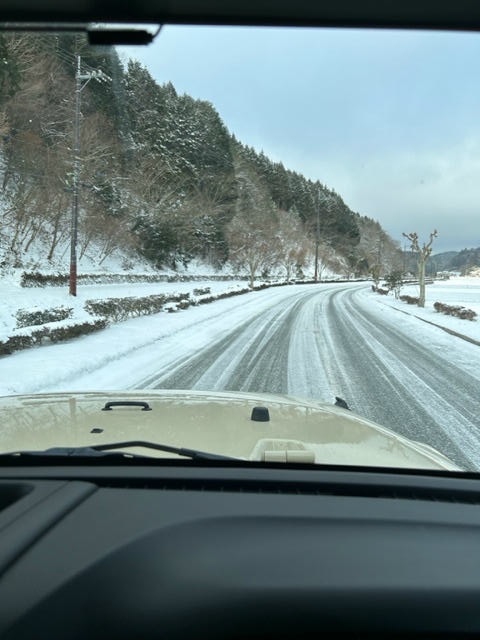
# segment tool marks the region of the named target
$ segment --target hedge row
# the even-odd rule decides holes
[[[247,280],[247,276],[229,275],[209,275],[205,276],[197,275],[177,275],[155,274],[80,274],[76,277],[79,284],[107,284],[130,283],[166,283],[183,282],[222,281]],[[69,278],[69,274],[46,274],[38,272],[23,272],[21,276],[21,287],[68,286]]]
[[[218,294],[208,295],[211,289],[207,287],[203,289],[195,289],[193,292],[199,299],[191,299],[188,292],[175,295],[154,295],[142,297],[136,297],[114,298],[98,300],[90,300],[85,303],[84,308],[90,314],[103,317],[115,322],[122,321],[132,317],[154,314],[164,310],[170,313],[199,304],[204,304],[246,293],[252,290],[248,287],[229,291]],[[255,286],[253,290],[261,290],[276,286],[284,286],[290,283],[281,282],[269,284],[265,283]]]
[[[148,311],[149,305],[149,301],[153,298],[159,298],[162,296],[150,296],[143,298],[131,299],[133,298],[115,299],[113,301],[133,300],[132,308],[135,308],[135,300],[142,301],[139,306],[144,306],[146,312],[133,314],[136,315],[145,315],[163,310],[171,313],[189,308],[191,306],[196,306],[202,304],[207,304],[219,300],[251,292],[253,290],[249,287],[245,287],[241,289],[235,289],[217,294],[200,293],[200,291],[210,292],[210,288],[206,288],[202,290],[198,289],[194,290],[195,295],[200,296],[196,299],[190,299],[189,293],[181,294],[174,296],[164,296],[164,304],[157,307],[152,304],[152,311]],[[278,282],[270,284],[264,283],[257,285],[252,289],[256,291],[278,286],[285,286],[292,283],[282,282]],[[99,315],[103,315],[101,308],[96,306],[95,312]],[[129,316],[122,317],[118,316],[111,319],[120,320],[124,319]],[[86,310],[91,312],[89,307],[85,306]],[[111,301],[99,301],[102,303]]]
[[[102,317],[86,321],[64,325],[59,327],[43,326],[28,332],[24,332],[11,336],[0,342],[0,356],[8,355],[16,351],[40,345],[46,342],[56,342],[68,340],[106,328],[110,321],[120,321],[131,317],[155,313],[164,309],[171,312],[201,303],[205,303],[249,292],[251,288],[245,288],[211,296],[205,295],[197,300],[191,300],[189,292],[175,295],[157,295],[135,298],[121,298],[101,300],[90,300],[85,303],[85,310],[93,315]],[[21,326],[38,326],[42,322],[57,322],[71,316],[73,309],[59,308],[35,312],[28,312],[21,309],[17,314],[17,321],[28,323]],[[269,286],[264,284],[254,288],[263,289]]]
[[[174,312],[180,309],[185,309],[190,306],[194,306],[202,304],[207,304],[219,300],[229,298],[251,292],[253,290],[257,291],[280,286],[285,286],[292,283],[282,282],[278,282],[270,284],[264,283],[253,287],[253,289],[249,287],[245,287],[241,289],[235,289],[217,294],[208,295],[202,294],[202,297],[193,300],[187,299],[175,304],[170,304],[166,305],[166,310],[169,312]]]
[[[102,274],[78,274],[77,278],[78,284],[110,284],[133,283],[162,283],[219,281],[221,282],[238,281],[245,281],[249,278],[244,275],[183,275],[177,274],[173,275],[161,274],[122,274],[117,273],[113,274],[106,273]],[[39,272],[23,272],[21,276],[21,287],[67,286],[69,282],[69,274],[47,274]],[[296,282],[292,279],[291,284],[307,284],[314,283],[314,280],[300,280]],[[322,283],[341,282],[345,282],[348,280],[326,279],[321,281]]]
[[[389,291],[388,289],[383,289],[383,288],[372,285],[372,291],[377,293],[380,295],[388,295]]]
[[[439,302],[435,302],[433,306],[437,312],[457,317],[461,319],[473,320],[477,317],[477,313],[474,311],[461,306],[454,306],[448,305],[444,303]]]
[[[411,305],[417,305],[419,301],[419,298],[417,297],[406,295],[402,295],[398,298],[401,300]]]
[[[29,333],[22,333],[17,335],[11,336],[5,340],[0,342],[0,355],[8,355],[16,351],[28,348],[48,342],[54,343],[68,340],[103,329],[108,325],[104,319],[97,319],[55,327],[44,326]]]
[[[92,300],[87,301],[84,306],[85,310],[92,315],[103,317],[115,322],[122,321],[132,317],[136,317],[144,315],[148,315],[162,311],[167,303],[182,303],[189,300],[189,293],[185,293],[174,295],[155,295],[140,297],[110,298],[111,299]]]
[[[28,348],[48,342],[56,342],[68,340],[106,328],[110,320],[117,321],[126,319],[130,317],[150,314],[163,310],[171,312],[180,309],[185,309],[192,305],[203,304],[251,292],[250,286],[213,295],[208,295],[210,288],[196,289],[196,295],[201,296],[197,299],[190,299],[190,294],[186,293],[168,296],[158,295],[136,298],[121,298],[101,300],[90,300],[85,303],[85,308],[89,313],[102,317],[83,322],[71,323],[58,327],[43,326],[30,332],[23,332],[0,341],[0,355],[7,355],[19,350]],[[45,317],[55,318],[52,322],[70,317],[72,310],[60,307],[39,312],[27,312],[21,309],[17,314],[17,320],[28,322],[31,327],[33,322],[39,322]],[[261,290],[275,286],[284,286],[295,282],[278,282],[270,284],[266,283],[255,286],[253,290]],[[314,281],[303,281],[296,284],[305,283]],[[40,317],[42,313],[47,315]]]
[[[62,306],[62,307],[31,311],[23,309],[19,309],[15,315],[17,322],[17,328],[21,328],[33,326],[37,326],[52,322],[55,322],[71,318],[73,314],[73,308],[67,308]]]
[[[206,287],[204,288],[197,288],[193,289],[193,295],[198,296],[206,295],[211,293],[211,289],[210,287]]]
[[[247,293],[251,291],[251,289],[247,287],[247,288],[240,289],[228,291],[222,293],[209,296],[205,296],[197,300],[195,304],[207,304],[219,300],[229,298],[234,296],[243,294]]]

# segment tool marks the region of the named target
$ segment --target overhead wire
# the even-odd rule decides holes
[[[70,65],[74,64],[75,60],[75,53],[66,50],[57,44],[55,48],[55,52],[58,57],[64,62]],[[86,62],[82,60],[82,69],[88,72],[94,72],[99,70],[97,69]],[[45,42],[49,41],[50,44],[52,35],[45,34],[41,34],[39,38]],[[105,57],[105,54],[102,55]]]

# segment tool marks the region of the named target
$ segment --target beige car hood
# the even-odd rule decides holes
[[[73,447],[136,440],[148,441],[200,450],[250,460],[258,460],[370,466],[458,470],[457,466],[431,447],[412,441],[343,409],[321,403],[284,396],[230,392],[160,391],[147,390],[121,393],[66,393],[0,397],[0,451],[41,450],[53,447]],[[136,406],[116,406],[107,411],[102,410],[106,402],[139,401],[148,403],[151,410],[145,411]],[[268,407],[269,422],[251,420],[253,407]],[[131,449],[128,451],[154,456],[173,456],[146,449]]]

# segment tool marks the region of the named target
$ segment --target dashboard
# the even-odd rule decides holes
[[[103,462],[42,469],[41,465],[4,467],[0,475],[1,533],[0,562],[0,638],[196,638],[351,637],[454,637],[480,633],[480,492],[474,477],[333,469],[276,468],[186,464],[117,466]]]

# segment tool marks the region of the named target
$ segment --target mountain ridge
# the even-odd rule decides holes
[[[388,270],[398,257],[398,247],[377,222],[350,209],[337,192],[292,170],[237,140],[227,129],[212,103],[178,94],[171,81],[160,86],[145,67],[132,59],[123,67],[114,48],[93,51],[82,36],[2,33],[0,40],[0,141],[2,158],[0,260],[4,266],[23,263],[33,245],[44,242],[47,261],[55,261],[68,242],[71,227],[72,193],[78,188],[78,253],[81,258],[95,246],[100,263],[119,250],[143,256],[155,268],[178,268],[197,258],[218,268],[228,261],[252,275],[283,266],[287,275],[298,273],[317,255],[318,265],[349,275],[366,275],[380,259]],[[80,148],[78,177],[73,160],[74,112],[79,109],[78,132]],[[75,76],[79,56],[82,76],[92,78],[81,87],[81,104],[75,105]],[[97,82],[94,72],[100,71],[113,82]]]

